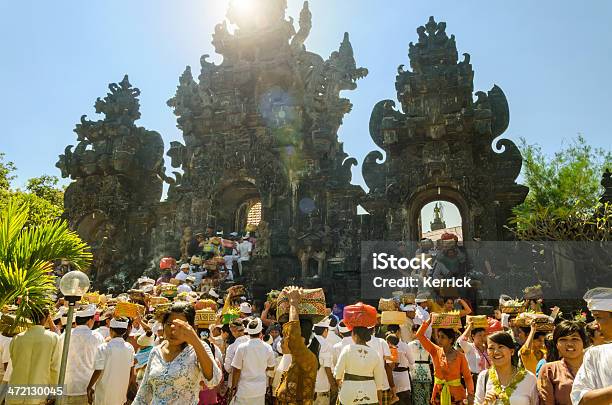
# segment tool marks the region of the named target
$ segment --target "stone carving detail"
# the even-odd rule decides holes
[[[266,258],[270,256],[270,239],[271,235],[270,230],[268,224],[265,220],[261,220],[257,228],[257,242],[254,253],[254,257],[266,257]]]
[[[132,87],[126,75],[121,82],[109,84],[109,93],[102,99],[98,98],[95,104],[96,113],[104,114],[103,120],[91,121],[82,116],[75,129],[78,143],[76,147],[67,146],[56,165],[61,171],[63,177],[70,177],[73,181],[65,191],[65,212],[72,226],[78,230],[82,237],[92,245],[95,260],[93,268],[97,283],[105,282],[109,286],[122,287],[124,279],[115,277],[117,270],[124,269],[127,273],[122,276],[139,275],[147,265],[147,233],[154,224],[154,207],[159,201],[162,193],[163,157],[163,140],[157,132],[147,130],[134,124],[140,117],[138,97],[140,93],[139,89]]]
[[[376,104],[372,112],[369,126],[372,139],[386,153],[386,160],[381,164],[382,154],[378,151],[369,152],[364,161],[363,176],[370,190],[363,205],[368,211],[377,213],[379,221],[385,222],[387,216],[402,217],[399,213],[425,193],[437,190],[440,199],[457,200],[470,211],[461,213],[471,218],[483,213],[481,230],[465,229],[466,237],[478,236],[484,239],[498,240],[508,237],[503,228],[513,206],[523,201],[528,189],[515,183],[522,164],[522,158],[516,145],[508,139],[499,139],[492,150],[491,142],[507,129],[509,121],[509,108],[503,91],[496,85],[488,92],[477,91],[473,99],[473,72],[469,54],[465,53],[459,62],[454,35],[446,34],[446,24],[431,17],[427,23],[417,29],[418,42],[409,44],[410,71],[400,64],[395,86],[402,111],[395,110],[395,101],[385,99]],[[388,235],[397,235],[398,230],[412,238],[418,238],[417,215],[405,216],[400,229],[387,229]]]

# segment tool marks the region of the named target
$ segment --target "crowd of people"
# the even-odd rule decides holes
[[[474,304],[457,296],[435,299],[425,294],[404,294],[381,300],[377,308],[362,303],[313,311],[306,290],[292,286],[269,293],[264,302],[252,299],[246,287],[235,284],[226,290],[201,282],[195,287],[197,263],[179,265],[173,258],[164,258],[159,265],[163,275],[157,280],[141,277],[131,290],[116,296],[89,293],[78,302],[71,330],[61,400],[63,404],[232,404],[236,405],[279,404],[413,404],[582,404],[612,404],[612,319],[612,289],[601,287],[590,290],[583,296],[589,311],[582,314],[562,314],[557,306],[548,312],[541,298],[529,301],[501,297],[498,309],[489,314],[474,314]],[[58,297],[54,307],[33,313],[27,327],[15,327],[15,306],[4,307],[0,329],[0,404],[45,403],[54,399],[20,395],[14,389],[31,385],[57,386],[67,325],[67,302]]]

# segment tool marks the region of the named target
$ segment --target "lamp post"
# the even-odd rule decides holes
[[[64,337],[64,341],[58,382],[58,386],[63,387],[64,385],[66,367],[73,319],[75,305],[89,289],[90,285],[90,281],[85,273],[76,270],[66,273],[60,280],[59,288],[63,295],[65,300],[68,301],[69,305],[67,316],[67,322]],[[61,405],[63,398],[59,396],[58,401]]]

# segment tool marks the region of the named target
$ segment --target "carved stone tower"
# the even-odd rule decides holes
[[[162,194],[163,154],[164,147],[160,134],[137,126],[133,123],[140,118],[138,97],[140,93],[139,89],[133,88],[126,75],[121,82],[109,84],[110,91],[103,100],[98,98],[95,104],[96,112],[104,114],[106,118],[96,121],[89,121],[83,115],[75,130],[78,143],[74,151],[68,146],[56,165],[61,171],[63,177],[70,177],[73,181],[65,191],[65,213],[70,225],[91,246],[94,256],[92,275],[98,286],[123,288],[137,275],[150,265],[149,234],[156,223],[155,210]]]
[[[515,182],[522,165],[521,155],[514,143],[506,139],[499,139],[495,142],[496,150],[492,150],[492,142],[506,130],[509,120],[509,112],[506,97],[499,87],[495,86],[487,93],[479,91],[473,101],[473,73],[469,53],[459,62],[454,36],[447,36],[445,22],[436,23],[432,16],[427,24],[416,29],[419,36],[417,44],[410,43],[409,56],[411,70],[405,70],[403,65],[399,66],[395,86],[402,111],[395,110],[394,100],[383,100],[376,104],[370,118],[370,133],[373,140],[387,155],[383,163],[378,162],[384,158],[380,151],[369,152],[363,164],[363,176],[370,190],[362,204],[372,216],[370,223],[380,225],[371,227],[361,232],[366,239],[418,239],[418,218],[422,207],[431,201],[444,200],[452,202],[459,208],[465,240],[477,237],[487,240],[503,240],[510,237],[504,228],[512,208],[524,200],[529,189]]]
[[[357,271],[359,265],[354,252],[358,252],[356,202],[364,193],[360,186],[351,185],[351,166],[358,162],[348,157],[336,135],[343,117],[352,108],[349,100],[339,96],[340,91],[356,89],[356,80],[367,75],[367,70],[356,66],[348,34],[344,34],[340,47],[327,59],[306,50],[304,43],[312,27],[308,1],[303,4],[297,33],[291,20],[285,18],[286,0],[258,0],[253,6],[255,16],[246,14],[231,1],[226,21],[216,26],[212,43],[224,60],[219,66],[211,63],[202,55],[200,74],[196,82],[189,65],[181,76],[175,96],[168,101],[178,118],[177,123],[183,133],[184,143],[173,142],[168,153],[172,160],[172,167],[181,169],[170,182],[168,201],[160,206],[160,223],[153,235],[153,245],[161,252],[177,248],[183,228],[202,229],[209,224],[226,232],[245,230],[243,206],[261,201],[262,211],[258,244],[266,247],[256,251],[261,267],[262,280],[292,277],[304,279],[328,277],[328,263],[337,269]],[[228,22],[236,27],[232,34],[228,28]]]

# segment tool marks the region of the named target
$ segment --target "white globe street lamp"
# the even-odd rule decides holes
[[[69,305],[66,328],[64,334],[64,341],[59,375],[58,386],[62,387],[64,386],[66,366],[68,353],[75,305],[89,289],[90,285],[90,281],[85,273],[77,270],[73,270],[65,274],[61,279],[58,287],[64,296],[64,299],[68,301]],[[62,397],[58,398],[60,404],[63,402]]]

